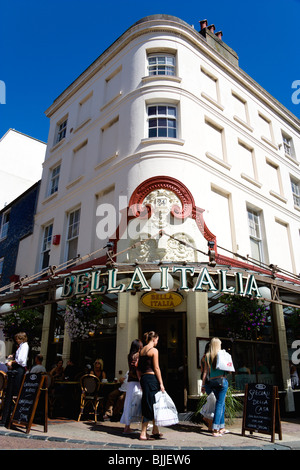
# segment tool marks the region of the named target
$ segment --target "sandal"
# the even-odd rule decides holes
[[[154,439],[150,436],[148,434],[146,437],[140,436],[139,435],[139,440],[143,441],[152,440]]]
[[[161,433],[157,433],[150,435],[155,439],[162,439],[163,438],[163,434]]]
[[[230,433],[231,432],[225,429],[221,430],[220,429],[220,433],[221,435]]]

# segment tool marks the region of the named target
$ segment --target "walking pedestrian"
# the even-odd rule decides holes
[[[130,425],[133,419],[132,414],[132,408],[133,400],[137,398],[137,400],[141,399],[142,392],[141,387],[139,381],[140,374],[137,369],[139,358],[140,352],[143,346],[142,342],[138,339],[135,339],[131,344],[130,350],[128,356],[128,363],[129,369],[127,387],[124,405],[123,413],[119,422],[126,425],[122,434],[128,434],[132,432]]]
[[[206,357],[204,373],[202,379],[202,389],[209,395],[212,391],[215,395],[216,399],[216,406],[212,426],[212,435],[215,437],[219,437],[228,432],[225,428],[225,400],[228,387],[228,382],[225,376],[225,371],[216,368],[217,356],[221,348],[221,342],[219,338],[212,338]]]
[[[162,434],[159,433],[159,430],[154,420],[154,411],[153,406],[155,402],[155,394],[160,391],[164,392],[165,390],[159,365],[159,356],[158,351],[156,348],[159,338],[158,334],[153,331],[151,331],[144,334],[144,339],[145,345],[141,351],[138,366],[141,376],[140,382],[143,394],[142,397],[142,428],[139,440],[158,439],[162,438]],[[152,436],[147,435],[147,430],[148,422],[152,420],[153,422]]]

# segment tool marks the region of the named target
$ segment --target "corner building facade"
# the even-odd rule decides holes
[[[102,298],[107,314],[106,330],[84,342],[72,342],[62,325],[56,343],[54,323],[62,304],[48,303],[45,307],[42,349],[50,361],[59,350],[66,361],[71,355],[79,362],[100,355],[112,376],[118,376],[127,371],[127,356],[131,342],[145,331],[159,331],[161,366],[167,389],[181,411],[188,408],[188,398],[198,397],[200,378],[200,359],[206,342],[213,336],[221,336],[224,347],[230,348],[235,360],[248,362],[253,382],[257,379],[259,358],[268,364],[265,382],[277,384],[283,392],[289,388],[289,345],[284,320],[285,313],[299,305],[300,279],[300,180],[299,161],[300,155],[299,120],[239,68],[237,54],[222,39],[222,34],[203,21],[199,32],[178,18],[166,15],[154,15],[138,21],[121,36],[56,99],[46,112],[50,122],[49,136],[34,230],[30,243],[36,247],[36,254],[18,275],[47,272],[48,266],[56,266],[55,289],[61,287],[68,271],[91,272],[100,266],[103,275],[113,266],[116,277]],[[237,271],[244,287],[251,274],[255,274],[255,295],[262,286],[270,289],[271,313],[267,330],[259,340],[230,341],[226,330],[220,295],[235,285]],[[146,301],[142,274],[152,290],[152,298]],[[118,289],[120,283],[129,286],[138,265],[140,270],[131,289]],[[161,289],[161,282],[168,279],[173,278],[167,289]],[[205,268],[209,276],[200,282],[198,276]],[[155,274],[159,275],[160,286],[155,288]],[[51,233],[49,245],[42,243]]]

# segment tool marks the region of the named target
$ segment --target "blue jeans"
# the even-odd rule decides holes
[[[205,389],[208,396],[212,391],[215,395],[216,399],[216,406],[213,421],[212,430],[219,430],[225,428],[225,399],[228,387],[228,382],[226,378],[223,378],[223,385],[220,387],[214,386],[214,380],[209,381],[209,383],[205,384]]]

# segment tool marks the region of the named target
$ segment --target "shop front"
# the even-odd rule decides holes
[[[299,297],[299,286],[250,270],[206,263],[148,263],[144,265],[104,265],[65,272],[55,273],[54,277],[38,281],[27,289],[21,288],[4,295],[2,301],[6,305],[13,300],[23,307],[19,309],[20,315],[27,302],[45,311],[42,317],[40,351],[44,357],[47,370],[56,362],[57,358],[62,358],[65,366],[71,358],[81,373],[97,359],[101,357],[109,381],[122,377],[127,371],[127,357],[131,342],[137,338],[142,339],[144,332],[154,330],[160,335],[158,346],[161,370],[165,386],[180,412],[187,411],[199,395],[201,383],[201,360],[207,343],[214,335],[221,339],[223,348],[232,354],[236,372],[229,376],[229,381],[234,390],[243,392],[246,383],[259,382],[277,385],[282,393],[290,389],[290,371],[291,343],[287,340],[285,318],[296,308]],[[287,410],[292,410],[293,403],[286,401]],[[270,295],[266,296],[266,286]]]

